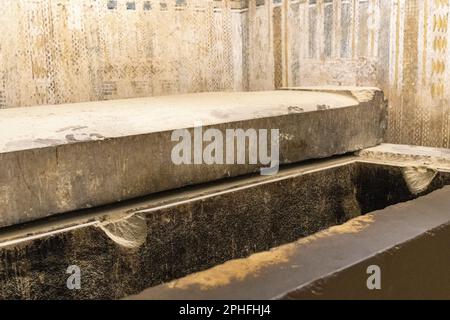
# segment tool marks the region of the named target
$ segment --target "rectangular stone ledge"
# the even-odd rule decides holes
[[[352,152],[380,144],[383,138],[386,108],[383,93],[377,89],[368,88],[372,94],[361,100],[344,88],[342,92],[320,92],[320,89],[238,93],[208,93],[74,104],[0,110],[0,169],[0,227],[22,223],[62,213],[114,203],[184,186],[252,173],[259,170],[260,165],[175,165],[171,159],[172,148],[179,143],[170,141],[173,130],[186,128],[192,135],[196,122],[200,121],[205,129],[215,128],[224,133],[226,129],[280,129],[280,164],[287,164]]]
[[[439,170],[450,170],[450,149],[436,148],[406,145],[388,144],[382,144],[375,147],[362,150],[358,152],[359,160],[362,161],[384,163],[395,163],[404,166],[427,167]]]

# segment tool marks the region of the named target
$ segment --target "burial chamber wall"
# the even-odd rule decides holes
[[[214,0],[0,0],[0,108],[21,107],[43,104],[54,104],[206,91],[265,90],[288,86],[338,84],[380,86],[390,100],[387,142],[412,144],[450,148],[449,106],[448,29],[449,1],[439,0],[251,0],[244,1]]]

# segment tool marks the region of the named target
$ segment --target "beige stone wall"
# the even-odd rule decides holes
[[[390,101],[387,138],[389,142],[450,148],[450,108],[449,104],[450,92],[449,80],[450,70],[450,55],[448,51],[450,2],[445,0],[273,0],[259,2],[271,7],[266,16],[271,26],[268,36],[271,40],[274,60],[267,59],[268,64],[273,63],[273,74],[268,70],[264,78],[273,79],[274,87],[283,86],[316,85],[330,84],[379,86],[384,90]]]
[[[387,136],[388,142],[443,147],[450,148],[450,109],[449,102],[450,94],[449,77],[450,73],[448,45],[449,35],[448,22],[450,10],[450,2],[446,0],[310,0],[306,1],[291,1],[287,9],[288,22],[286,26],[288,59],[285,83],[289,85],[334,84],[359,85],[375,85],[382,88],[390,100],[389,117],[389,126]]]
[[[449,69],[448,36],[448,16],[450,12],[450,1],[444,0],[142,0],[0,0],[0,108],[192,92],[230,90],[262,90],[285,86],[333,84],[352,85],[375,85],[384,89],[390,100],[388,142],[445,147],[450,147]]]
[[[12,107],[146,96],[190,92],[242,89],[241,79],[235,75],[241,74],[242,38],[239,28],[242,14],[239,10],[240,3],[235,1],[187,0],[148,1],[138,0],[0,0],[0,108]]]

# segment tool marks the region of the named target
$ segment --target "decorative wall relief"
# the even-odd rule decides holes
[[[268,90],[285,86],[334,85],[378,86],[384,90],[390,101],[387,142],[442,147],[450,147],[449,56],[448,50],[450,1],[445,0],[134,0],[1,0],[2,8],[0,15],[0,108],[124,98],[206,91]]]
[[[233,26],[241,27],[243,8],[247,5],[245,1],[187,0],[134,0],[1,0],[0,20],[2,30],[0,37],[0,108],[63,103],[216,90],[242,90],[242,80],[234,77],[240,73],[242,56],[233,55],[233,51],[241,39],[233,36]]]

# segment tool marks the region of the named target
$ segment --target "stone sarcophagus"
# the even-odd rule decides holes
[[[376,146],[382,142],[385,124],[386,104],[382,92],[375,88],[331,88],[295,88],[277,91],[238,93],[207,93],[136,99],[0,110],[0,227],[9,226],[67,212],[110,204],[184,186],[253,173],[263,167],[262,162],[252,161],[251,134],[277,130],[278,137],[267,137],[268,141],[278,139],[278,148],[265,150],[267,154],[277,152],[277,164],[289,164],[311,159],[325,158]],[[223,144],[223,158],[217,157],[217,149],[212,162],[201,157],[213,139],[204,135],[209,128],[226,136],[228,130],[244,132],[244,144],[231,146]],[[181,140],[184,131],[189,138],[189,150],[180,153],[185,162],[174,159],[174,150]],[[180,135],[173,134],[184,129]]]

